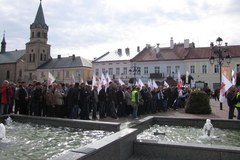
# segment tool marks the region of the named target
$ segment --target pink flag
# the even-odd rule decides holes
[[[232,84],[222,73],[222,82],[220,88],[220,90],[219,101],[223,103],[225,100],[225,94],[232,85]]]

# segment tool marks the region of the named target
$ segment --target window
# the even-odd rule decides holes
[[[239,73],[240,71],[240,64],[237,64],[236,67],[236,72]]]
[[[109,68],[108,73],[109,71],[109,75],[113,75],[113,68]]]
[[[33,54],[32,61],[35,62],[35,54]]]
[[[29,73],[29,79],[32,80],[32,73]]]
[[[32,54],[29,54],[29,62],[33,61],[32,60]]]
[[[145,75],[148,74],[148,67],[144,67],[144,73]]]
[[[154,67],[154,73],[160,73],[160,67],[158,66],[159,67]]]
[[[192,65],[190,67],[190,73],[194,74],[195,72],[195,67],[196,66]]]
[[[37,38],[40,38],[40,32],[37,33]]]
[[[65,77],[68,78],[69,78],[69,73],[68,69],[65,73]]]
[[[120,75],[120,68],[116,68],[116,75]]]
[[[34,38],[34,32],[32,32],[31,37]]]
[[[141,67],[136,67],[136,73],[137,75],[141,75]]]
[[[60,78],[60,72],[58,71],[57,73],[57,77],[55,78]]]
[[[10,79],[10,72],[11,71],[7,70],[6,79]]]
[[[171,66],[167,66],[167,75],[171,75]]]
[[[106,71],[105,72],[105,68],[104,69],[103,67],[102,72],[104,75]]]
[[[178,73],[180,70],[180,66],[175,66],[175,73]]]
[[[19,73],[19,77],[22,77],[22,70],[20,68]]]
[[[123,75],[127,75],[127,67],[124,67],[123,70]]]
[[[98,67],[95,71],[96,76],[99,76],[99,70]]]
[[[44,60],[45,62],[47,58],[45,57],[47,57],[45,53],[44,56]]]
[[[207,73],[207,65],[202,65],[202,73],[205,74]]]
[[[44,72],[41,72],[41,77],[44,77]]]
[[[40,61],[44,60],[43,59],[43,54],[41,54],[40,57]]]
[[[219,73],[220,72],[220,68],[219,64],[215,64],[217,65],[214,65],[214,73]]]

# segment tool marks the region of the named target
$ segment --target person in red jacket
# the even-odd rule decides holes
[[[0,111],[0,115],[7,114],[8,114],[9,107],[10,101],[10,97],[12,96],[13,92],[9,85],[9,82],[6,80],[4,80],[0,89],[1,99]]]

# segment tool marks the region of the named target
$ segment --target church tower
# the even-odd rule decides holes
[[[43,14],[42,4],[41,0],[40,1],[40,2],[36,16],[34,21],[30,26],[30,40],[26,45],[25,64],[25,71],[27,72],[29,79],[35,79],[36,77],[36,69],[41,65],[45,63],[49,60],[51,59],[50,52],[50,46],[51,45],[47,44],[48,36],[48,31],[49,27],[48,26],[45,22],[44,13]]]
[[[3,38],[1,44],[1,52],[0,53],[5,53],[6,51],[6,43],[5,38],[5,34],[4,32]]]

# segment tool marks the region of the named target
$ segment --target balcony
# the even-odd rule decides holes
[[[150,73],[150,78],[153,79],[157,79],[164,78],[164,73]]]

